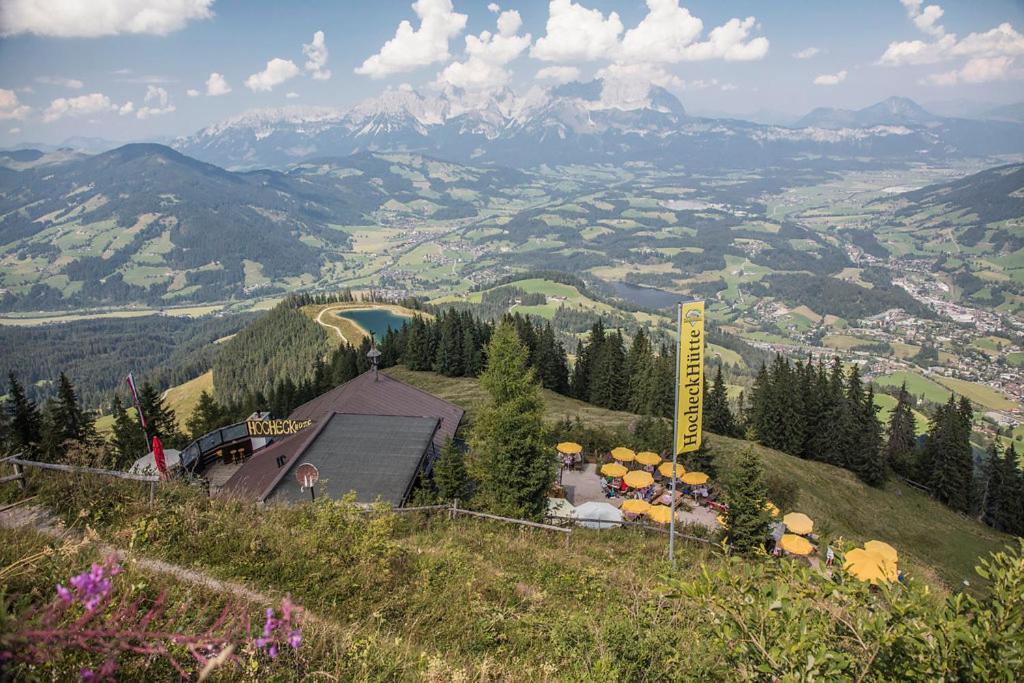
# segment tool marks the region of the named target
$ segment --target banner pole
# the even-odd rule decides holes
[[[681,362],[682,318],[682,302],[678,302],[677,307],[677,329],[675,381],[673,415],[672,464],[672,475],[670,500],[669,559],[673,568],[675,567],[674,552],[675,524],[676,482],[678,477],[677,460],[679,398],[679,388],[681,377],[680,372]]]

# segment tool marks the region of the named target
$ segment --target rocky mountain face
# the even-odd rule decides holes
[[[482,95],[454,91],[421,93],[409,88],[392,89],[347,110],[296,107],[249,112],[174,141],[175,148],[191,156],[229,168],[285,167],[314,157],[345,155],[360,151],[411,151],[463,162],[470,161],[523,168],[570,163],[612,163],[643,162],[666,168],[682,166],[698,171],[806,165],[807,158],[827,159],[830,165],[847,166],[869,157],[880,162],[1024,152],[1024,126],[1015,122],[953,119],[934,116],[907,98],[892,98],[861,110],[816,109],[791,127],[688,115],[680,100],[663,88],[626,82],[597,80],[545,89],[536,87],[521,96],[508,90]]]

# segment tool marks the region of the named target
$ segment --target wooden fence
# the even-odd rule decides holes
[[[630,520],[613,521],[581,518],[546,518],[563,520],[563,524],[559,525],[501,516],[460,507],[457,500],[450,504],[445,504],[396,508],[384,510],[368,507],[361,509],[362,513],[384,512],[390,514],[403,514],[417,512],[447,512],[450,520],[460,515],[491,520],[531,528],[571,535],[578,524],[596,524],[601,528],[618,526],[639,528],[648,531],[665,534],[671,533],[668,528]],[[0,463],[7,462],[14,466],[14,475],[0,477],[0,484],[16,480],[22,490],[26,490],[25,467],[76,474],[88,474],[150,483],[149,502],[154,502],[156,484],[162,480],[159,475],[143,475],[97,468],[40,462],[22,459],[19,454],[0,459]],[[675,531],[676,538],[713,547],[718,547],[711,540]]]

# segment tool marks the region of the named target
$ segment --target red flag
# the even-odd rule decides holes
[[[152,450],[154,457],[156,467],[161,477],[166,478],[167,474],[167,470],[165,456],[162,444],[158,436],[154,435],[152,442]]]

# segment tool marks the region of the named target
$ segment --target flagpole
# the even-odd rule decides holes
[[[676,482],[678,477],[677,460],[679,397],[681,358],[682,322],[682,302],[678,302],[677,307],[677,327],[675,387],[675,395],[673,407],[673,435],[671,448],[672,452],[672,475],[670,500],[669,559],[673,567],[675,566],[674,555],[675,524],[676,516],[675,510],[676,496]]]
[[[134,405],[136,408],[142,430],[144,435],[145,453],[150,453],[152,446],[148,432],[148,426],[143,411],[132,372],[129,372],[126,381],[129,387],[133,400]]]

